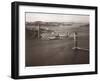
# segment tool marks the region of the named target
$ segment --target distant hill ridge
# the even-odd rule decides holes
[[[80,23],[72,22],[46,22],[40,21],[37,21],[33,22],[26,22],[25,24],[28,26],[39,26],[37,25],[44,26],[70,26],[78,24],[78,25],[83,26],[81,25],[85,26],[83,25],[89,25],[89,23],[85,23],[79,22]]]

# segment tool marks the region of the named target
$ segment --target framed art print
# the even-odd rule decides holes
[[[12,64],[11,73],[11,77],[15,79],[33,78],[48,77],[63,76],[76,75],[93,74],[97,74],[97,7],[95,6],[89,6],[71,5],[51,4],[45,3],[41,3],[21,2],[12,2],[12,55],[11,60]]]

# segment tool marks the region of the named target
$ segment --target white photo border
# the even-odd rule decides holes
[[[64,8],[48,7],[34,6],[20,5],[19,8],[19,74],[20,76],[35,75],[51,74],[67,73],[69,73],[84,72],[95,71],[95,10],[83,9],[68,8]],[[90,32],[89,30],[90,34],[90,64],[84,64],[80,65],[82,64],[76,65],[67,65],[51,66],[47,66],[31,67],[25,67],[25,12],[37,12],[52,13],[59,13],[59,12],[63,14],[63,13],[68,14],[78,14],[76,13],[80,14],[89,15],[90,17]]]

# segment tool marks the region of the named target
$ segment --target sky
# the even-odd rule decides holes
[[[43,13],[33,13],[27,12],[25,13],[26,21],[27,22],[31,22],[38,21],[51,22],[75,22],[80,23],[78,22],[84,23],[88,23],[89,21],[89,15],[84,15],[80,14],[82,15],[76,14],[57,14]]]

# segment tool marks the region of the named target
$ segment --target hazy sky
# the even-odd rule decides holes
[[[65,14],[67,15],[63,14],[54,14],[40,13],[26,13],[25,17],[26,15],[26,21],[29,22],[39,21],[50,22],[79,22],[88,23],[89,21],[89,16],[87,15],[71,15],[67,14],[69,15]]]

